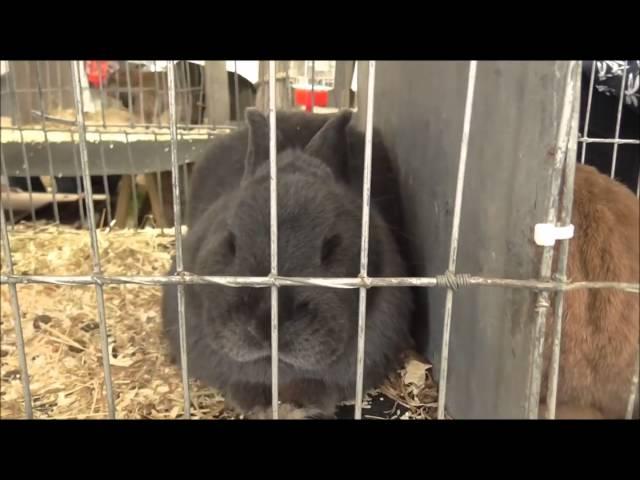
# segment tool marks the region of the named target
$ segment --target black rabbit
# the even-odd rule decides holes
[[[239,187],[244,171],[244,162],[250,146],[249,140],[250,130],[246,127],[216,139],[196,163],[191,177],[189,198],[187,202],[186,223],[190,228],[203,212],[223,195]],[[405,245],[406,239],[403,233],[403,214],[397,174],[397,167],[389,154],[378,129],[374,129],[372,147],[372,172],[371,199],[391,228],[402,251],[406,251]],[[310,141],[327,122],[336,116],[298,111],[277,111],[277,152],[290,148],[304,149]],[[340,169],[337,180],[346,183],[360,196],[362,195],[363,173],[363,163],[365,147],[365,135],[350,124],[346,126],[346,134],[340,137],[334,156],[335,167]],[[261,129],[260,136],[267,142],[258,147],[262,151],[253,153],[261,156],[260,161],[268,159],[268,123],[254,126]],[[247,120],[263,116],[256,109],[246,109]]]
[[[286,127],[278,136],[283,148],[278,154],[278,270],[280,275],[310,277],[356,277],[359,273],[362,209],[361,188],[352,179],[363,176],[352,163],[344,167],[349,156],[345,148],[353,131],[348,128],[351,112],[346,111],[327,117],[307,141],[286,143]],[[333,417],[338,402],[355,397],[358,290],[315,287],[281,287],[279,292],[279,393],[281,418]],[[186,285],[185,291],[188,361],[190,375],[220,390],[230,404],[250,418],[269,418],[271,413],[270,292],[268,288],[236,288],[212,285]],[[221,180],[215,180],[218,190],[208,207],[191,217],[192,223],[184,242],[184,266],[186,271],[202,275],[265,276],[270,273],[270,201],[268,150],[268,119],[255,110],[248,110],[247,152],[243,170],[233,176],[235,184],[224,189]],[[365,356],[365,389],[377,386],[399,365],[401,354],[412,347],[409,330],[413,304],[411,292],[405,288],[372,288],[368,293]],[[407,268],[394,236],[373,200],[370,221],[369,276],[406,276]],[[179,343],[176,286],[166,286],[163,298],[163,320],[174,358],[179,358]],[[228,143],[227,148],[233,158],[236,146]],[[226,163],[215,170],[225,171]]]

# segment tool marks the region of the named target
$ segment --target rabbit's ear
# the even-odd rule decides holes
[[[352,111],[347,109],[340,112],[328,121],[316,134],[307,145],[304,151],[307,155],[312,156],[321,160],[332,170],[336,178],[343,179],[346,171],[347,165],[348,147],[347,128],[352,116]]]
[[[261,112],[256,108],[246,108],[245,115],[245,119],[248,129],[248,147],[245,162],[243,180],[253,176],[258,167],[264,162],[269,160],[269,134],[270,130],[269,119]],[[282,144],[282,136],[276,125],[277,146]]]

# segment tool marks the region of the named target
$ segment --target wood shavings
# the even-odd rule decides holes
[[[34,418],[106,418],[108,414],[102,362],[102,345],[94,286],[66,286],[35,284],[18,284],[17,288],[31,385]],[[161,287],[134,285],[105,285],[104,290],[109,352],[117,419],[175,419],[183,417],[183,392],[180,370],[169,362],[166,344],[161,332]],[[90,238],[87,231],[41,224],[18,224],[9,234],[15,273],[37,275],[89,275],[92,270]],[[173,229],[144,229],[140,230],[98,230],[98,239],[101,264],[106,275],[164,275],[168,270],[175,245]],[[408,360],[406,368],[395,374],[379,390],[367,392],[364,410],[370,418],[434,418],[437,407],[437,391],[430,374],[430,366],[413,357]],[[0,418],[24,418],[25,411],[12,310],[8,286],[0,286]],[[225,406],[223,395],[192,380],[191,385],[191,414],[194,419],[237,419],[242,417]],[[378,412],[375,407],[382,393],[393,406]],[[7,273],[4,261],[0,271]]]

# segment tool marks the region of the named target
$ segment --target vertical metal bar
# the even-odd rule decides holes
[[[76,147],[73,141],[73,133],[71,133],[72,143],[71,148],[74,165],[74,169],[76,173],[76,189],[78,196],[78,210],[82,226],[86,226],[86,217],[85,213],[86,197],[83,201],[83,195],[84,191],[81,175],[81,166],[78,161],[78,156],[76,152]],[[74,74],[74,65],[72,61],[69,66],[71,70],[72,78]],[[78,121],[78,114],[76,109],[76,121]],[[72,85],[72,92],[74,95],[74,88]]]
[[[15,77],[15,72],[10,72],[10,75],[14,98],[14,111],[18,126],[18,130],[20,135],[21,149],[24,164],[30,207],[32,221],[36,223],[37,217],[36,219],[35,209],[33,201],[33,193],[31,180],[31,176],[26,148],[24,140],[22,126],[23,128],[23,119],[21,117]]]
[[[99,89],[101,102],[101,114],[102,128],[106,128],[107,124],[106,123],[105,110],[107,107],[107,102],[104,85],[106,78],[105,76],[100,75]]]
[[[588,97],[587,108],[585,119],[583,138],[584,137],[588,138],[588,133],[590,121],[590,117],[592,100],[594,87],[595,73],[597,67],[596,60],[592,60],[592,68],[590,78]],[[586,149],[588,144],[587,142],[583,142],[581,148],[581,164],[584,164],[585,162]]]
[[[106,201],[107,217],[108,225],[110,225],[112,221],[111,200],[111,194],[106,173],[103,176],[104,187],[106,196]],[[103,172],[107,172],[105,155],[104,148],[104,143],[102,139],[102,134],[100,134],[100,156]]]
[[[191,67],[190,63],[187,59],[185,62],[185,81],[186,79],[185,93],[186,103],[184,112],[186,108],[186,118],[185,122],[188,126],[192,126],[193,108],[193,93],[191,79]],[[185,169],[185,175],[186,173],[186,167]],[[186,189],[185,192],[186,195]]]
[[[201,126],[204,122],[204,105],[205,83],[205,72],[204,74],[205,67],[203,66],[200,71],[200,82],[199,86],[200,92],[199,91],[198,110],[199,114],[198,117],[198,121]]]
[[[629,62],[625,61],[625,65],[623,70],[619,100],[617,114],[615,134],[615,140],[619,140],[619,136],[621,123],[622,111],[624,102],[626,83],[626,74]],[[613,178],[615,177],[615,170],[617,157],[618,143],[614,141],[613,150],[611,172],[610,176]]]
[[[189,94],[187,85],[185,85],[186,81],[186,73],[188,69],[188,61],[184,60],[181,65],[180,71],[180,75],[176,76],[176,84],[178,87],[178,92],[180,92],[180,101],[181,107],[177,108],[178,116],[178,124],[183,126],[189,123],[189,119],[186,118],[186,114],[188,113],[188,108]]]
[[[135,217],[134,229],[138,229],[139,205],[137,188],[136,177],[136,172],[135,165],[133,157],[131,150],[131,146],[128,137],[128,132],[125,132],[125,137],[127,149],[128,161],[132,172],[131,176],[132,192],[134,211],[134,219]]]
[[[314,112],[315,104],[315,73],[315,60],[312,61],[311,70],[311,112]]]
[[[235,118],[238,123],[240,120],[240,112],[239,89],[239,82],[237,70],[237,61],[234,61],[234,80],[235,102]]]
[[[181,62],[179,68],[175,70],[179,73],[175,76],[176,86],[176,90],[179,95],[177,98],[176,108],[177,116],[177,126],[185,127],[186,119],[185,115],[187,110],[188,98],[187,89],[185,85],[186,79],[186,75],[187,61],[181,60],[177,61],[173,61],[177,64]]]
[[[189,176],[188,165],[186,161],[183,164],[183,184],[184,192],[183,196],[181,197],[185,199],[185,201],[189,198],[190,190],[190,185]]]
[[[577,100],[573,106],[573,113],[569,135],[569,143],[564,168],[564,183],[559,218],[559,226],[569,225],[571,221],[574,193],[574,183],[576,163],[577,143],[580,110]],[[546,415],[548,419],[554,419],[556,410],[558,382],[559,376],[560,354],[564,300],[564,291],[555,291],[554,316],[554,325],[552,345],[552,355],[549,369],[546,402],[547,408]],[[558,279],[562,281],[566,280],[568,254],[570,244],[570,240],[561,240],[558,257],[557,274]],[[580,69],[576,69],[575,78],[575,98],[578,99],[581,86],[581,76]]]
[[[143,83],[143,73],[141,68],[139,68],[138,71],[139,92],[140,98],[140,117],[142,124],[152,123],[147,121],[145,116],[144,105],[144,91],[145,89]]]
[[[7,190],[7,199],[10,205],[8,209],[9,213],[10,224],[13,232],[15,228],[15,223],[13,207],[11,204],[11,194],[10,185],[7,185],[8,189]],[[2,173],[6,176],[7,182],[9,182],[9,177],[4,157],[3,148],[0,142],[0,165]]]
[[[363,196],[361,245],[360,268],[360,278],[364,280],[367,278],[368,262],[369,232],[371,184],[372,142],[374,97],[376,61],[369,61],[365,138],[365,150],[363,180]],[[365,338],[366,324],[366,305],[367,291],[366,287],[359,287],[358,327],[356,370],[356,393],[354,415],[355,419],[361,419],[362,413],[364,378]]]
[[[160,206],[162,210],[164,218],[166,222],[166,213],[164,210],[164,198],[162,185],[161,178],[161,172],[157,171],[156,170],[155,174],[157,186],[159,197]],[[156,219],[157,222],[160,219]],[[163,225],[163,227],[165,226],[167,225]]]
[[[189,177],[188,166],[186,161],[185,161],[182,166],[183,182],[183,192],[181,196],[181,202],[183,197],[186,201],[186,199],[189,198],[190,186]]]
[[[632,419],[634,407],[635,406],[636,396],[638,389],[640,370],[640,362],[638,362],[632,379],[625,419]]]
[[[291,64],[291,61],[288,61],[285,70],[285,77],[286,99],[286,109],[291,108],[292,104],[293,104],[292,97],[292,92],[290,76],[289,72]]]
[[[263,111],[267,111],[269,103],[268,102],[268,88],[267,90],[263,89],[264,93],[262,101],[263,105]],[[265,75],[261,74],[260,82],[264,82],[264,76]],[[264,65],[264,62],[261,62],[260,65]],[[259,67],[259,71],[261,70]]]
[[[90,235],[94,275],[101,275],[101,268],[98,239],[97,235],[89,168],[85,121],[82,100],[82,88],[80,80],[81,61],[74,61],[72,71],[74,94],[74,99],[77,115],[77,123],[79,135],[80,159],[85,190],[87,197],[87,214],[89,218]],[[109,418],[115,418],[116,413],[110,364],[110,359],[108,343],[106,317],[103,287],[97,279],[95,284],[101,339],[101,347],[109,413]]]
[[[133,119],[132,93],[129,63],[128,60],[125,64],[125,70],[127,86],[128,109],[129,117],[129,128],[133,128],[134,124]]]
[[[61,62],[57,60],[56,65],[57,89],[56,89],[58,96],[58,109],[62,109],[64,105],[62,90],[63,92],[62,81],[62,77]]]
[[[168,83],[168,72],[167,75],[163,75],[160,77],[161,89],[164,98],[164,95],[167,95],[167,99],[169,94]],[[160,117],[159,121],[160,119],[160,125],[162,125],[162,120]],[[158,112],[159,116],[160,115],[164,112],[160,111],[162,112]]]
[[[348,65],[344,70],[344,79],[345,89],[340,97],[339,104],[340,108],[349,108],[352,106],[349,102],[351,87],[350,89],[351,82],[351,78],[348,73],[352,71],[349,65],[351,62],[344,61]],[[337,80],[338,65],[338,61],[336,59],[336,80]],[[335,93],[336,82],[334,82],[333,87]]]
[[[565,85],[561,115],[556,144],[556,151],[554,163],[551,173],[550,195],[548,201],[545,223],[556,224],[558,199],[564,163],[568,147],[570,128],[575,99],[575,69],[579,68],[577,61],[571,61],[568,66]],[[535,326],[533,338],[533,346],[530,359],[530,370],[527,399],[527,416],[531,419],[537,419],[539,409],[541,380],[546,321],[547,312],[550,306],[549,301],[549,291],[541,291],[537,296]],[[539,275],[541,279],[547,279],[551,276],[554,248],[550,246],[543,249]]]
[[[278,273],[278,248],[277,209],[277,167],[276,158],[277,154],[276,143],[276,102],[275,97],[276,75],[276,61],[269,61],[269,136],[270,184],[270,236],[271,258],[271,276],[276,277]],[[279,384],[278,365],[279,360],[278,349],[279,345],[278,318],[278,287],[274,285],[271,288],[271,321],[272,397],[272,411],[273,419],[278,419],[278,388]]]
[[[46,87],[44,90],[46,93],[46,99],[45,103],[48,110],[51,105],[51,92],[52,88],[51,73],[51,61],[44,61],[45,66],[46,78]]]
[[[10,298],[11,306],[16,334],[16,341],[18,352],[18,357],[21,375],[21,379],[25,404],[25,416],[29,419],[33,418],[32,403],[29,374],[24,341],[18,297],[17,292],[17,288],[15,284],[9,284]],[[14,275],[14,270],[8,234],[6,226],[6,222],[3,208],[0,208],[0,226],[2,238],[3,256],[5,257],[6,267],[10,275]]]
[[[181,76],[181,79],[186,81],[187,85],[183,89],[183,107],[181,111],[183,115],[187,114],[187,118],[184,118],[184,123],[187,127],[191,125],[192,112],[190,107],[192,98],[191,92],[190,69],[189,61],[184,61],[183,66],[183,71],[184,75]],[[181,198],[188,198],[190,185],[189,185],[187,161],[182,164],[183,192],[182,190]]]
[[[470,130],[477,69],[477,61],[470,61],[463,124],[455,198],[448,267],[449,272],[454,273],[456,266],[462,203]],[[441,356],[437,419],[445,419],[449,347],[451,327],[453,288],[448,288],[446,295]]]
[[[102,140],[102,134],[100,134],[100,156],[103,172],[103,187],[105,191],[106,199],[107,221],[107,225],[111,225],[112,220],[111,201],[111,194],[108,182],[106,164],[104,149],[104,143]],[[100,110],[101,112],[102,128],[107,129],[105,110],[107,107],[107,101],[104,86],[109,70],[107,67],[107,71],[104,76],[100,71],[99,92],[100,92],[101,106]]]
[[[44,117],[41,117],[41,124],[46,146],[48,160],[49,174],[52,180],[52,199],[55,223],[60,224],[60,219],[57,198],[57,187],[53,165],[52,153],[48,138],[48,134]],[[44,98],[42,88],[41,74],[38,62],[35,62],[36,72],[36,79],[40,110],[42,114],[46,113]]]
[[[176,96],[175,83],[175,65],[174,61],[169,61],[167,67],[168,94],[169,106],[169,119],[171,139],[171,157],[174,225],[176,237],[176,274],[181,275],[184,270],[182,246],[182,237],[181,224],[182,226],[180,199],[179,174],[177,142]],[[187,357],[186,325],[184,295],[184,284],[177,284],[177,291],[181,365],[184,399],[184,418],[190,418],[190,399]]]
[[[157,108],[161,105],[161,101],[159,99],[163,97],[163,92],[161,91],[158,78],[159,78],[158,73],[157,64],[154,59],[153,64],[154,79],[155,87],[154,98],[153,119],[151,123],[161,125],[160,117],[160,113]]]
[[[83,190],[84,192],[83,183],[81,177],[81,167],[78,162],[78,157],[76,151],[76,147],[73,143],[71,146],[73,160],[74,164],[74,168],[76,172],[76,183],[78,198],[78,204],[80,220],[82,225],[86,226],[85,206],[86,198],[83,204]],[[72,136],[73,139],[73,133]]]

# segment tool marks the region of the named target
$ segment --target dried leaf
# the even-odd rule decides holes
[[[404,378],[404,383],[408,385],[412,384],[419,387],[424,385],[426,377],[426,370],[428,366],[427,364],[420,362],[416,360],[410,360],[407,364],[405,368]]]

